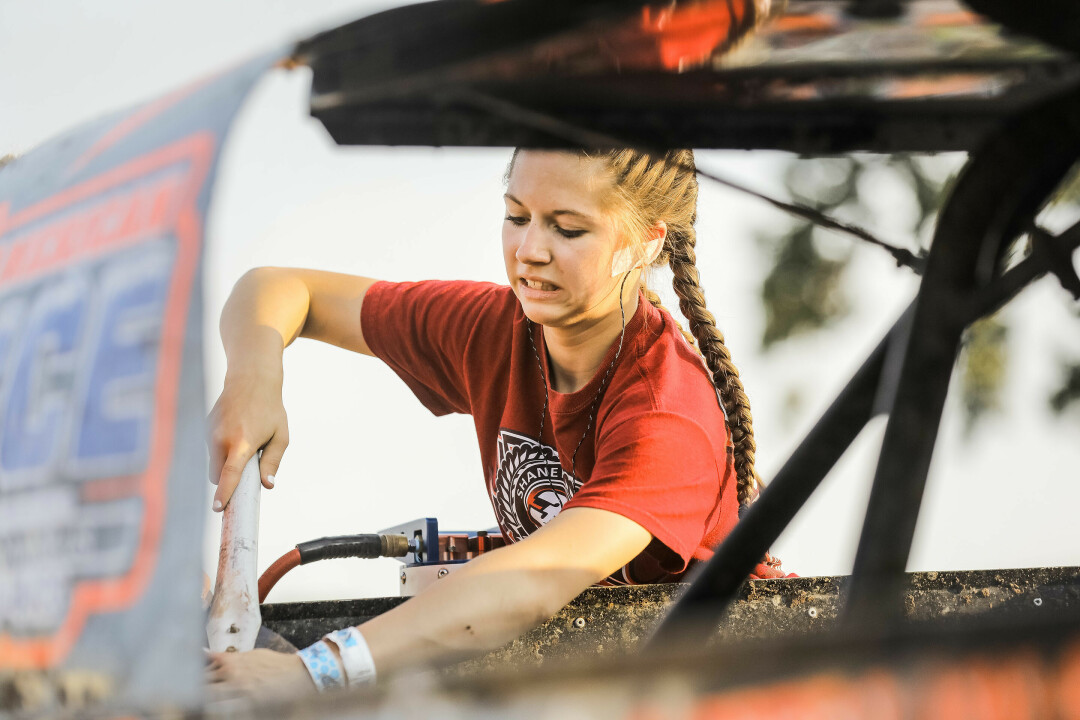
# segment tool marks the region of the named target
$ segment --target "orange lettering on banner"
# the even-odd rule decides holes
[[[78,246],[96,251],[107,248],[120,239],[133,237],[138,235],[137,231],[125,234],[119,231],[124,217],[139,205],[141,190],[127,195],[115,197],[96,207],[84,216],[81,232],[78,238]]]
[[[173,226],[182,202],[185,188],[184,177],[179,173],[172,173],[147,186],[114,194],[92,206],[78,209],[74,213],[28,232],[0,246],[0,283],[8,284],[30,280],[63,265],[67,265],[159,235]]]
[[[31,245],[28,243],[17,242],[9,246],[3,273],[0,277],[0,282],[8,281],[12,277],[17,274],[20,264],[24,262],[25,257]]]

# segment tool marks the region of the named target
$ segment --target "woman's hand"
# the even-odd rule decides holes
[[[319,271],[282,268],[256,268],[246,273],[235,286],[222,311],[220,330],[228,364],[224,388],[209,417],[210,481],[218,486],[213,507],[220,512],[229,501],[246,463],[261,447],[260,473],[264,487],[270,488],[288,442],[287,420],[281,398],[283,350],[300,335],[371,355],[360,326],[361,306],[366,289],[377,281],[373,279]]]
[[[208,417],[211,483],[218,485],[213,506],[215,511],[221,511],[229,500],[249,459],[261,448],[260,471],[263,486],[271,489],[289,438],[287,418],[281,396],[282,376],[279,352],[276,359],[236,370],[230,369],[226,376],[223,390]]]
[[[264,649],[257,649],[249,652],[237,653],[233,652],[209,653],[209,664],[207,670],[207,681],[224,691],[234,691],[260,699],[271,697],[291,697],[318,692],[299,655],[292,653],[282,653]]]

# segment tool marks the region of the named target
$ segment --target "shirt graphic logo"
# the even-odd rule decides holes
[[[564,471],[560,464],[557,451],[552,447],[540,443],[535,439],[507,430],[500,430],[498,439],[497,468],[493,482],[494,490],[492,494],[498,522],[512,540],[520,540],[547,523],[561,512],[564,505],[581,486],[581,481]]]

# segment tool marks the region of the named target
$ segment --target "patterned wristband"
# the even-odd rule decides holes
[[[376,671],[373,659],[364,637],[356,627],[349,627],[344,629],[335,631],[324,636],[324,640],[332,642],[338,647],[344,667],[347,682],[350,687],[369,686],[375,683]]]
[[[346,688],[346,681],[344,669],[328,644],[321,640],[297,652],[320,692],[330,688]]]

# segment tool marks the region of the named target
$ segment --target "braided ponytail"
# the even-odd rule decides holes
[[[698,348],[704,358],[719,392],[725,409],[727,422],[734,447],[734,461],[738,482],[738,497],[740,504],[748,504],[755,494],[757,478],[754,466],[756,449],[749,400],[725,342],[723,335],[715,323],[715,316],[707,309],[699,278],[694,250],[696,235],[692,229],[688,232],[673,236],[670,263],[673,273],[673,287],[680,301],[680,310],[689,322],[691,332],[698,341]]]
[[[627,238],[644,238],[647,230],[662,220],[668,227],[665,245],[653,265],[670,264],[673,274],[673,288],[679,300],[680,310],[689,322],[690,333],[678,326],[687,341],[701,353],[722,401],[728,428],[732,438],[739,502],[744,506],[756,497],[759,482],[754,466],[756,449],[749,400],[722,334],[716,325],[714,315],[707,309],[696,263],[696,233],[695,228],[698,185],[692,150],[669,151],[662,159],[632,150],[617,150],[599,155],[606,160],[614,175],[615,187],[625,209]],[[656,307],[662,308],[659,296],[643,284],[642,288],[646,298]]]

